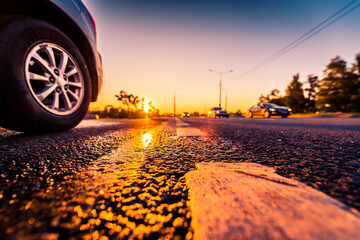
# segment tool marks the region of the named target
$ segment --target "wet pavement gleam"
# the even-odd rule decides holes
[[[135,122],[133,128],[106,131],[102,130],[99,136],[92,136],[85,139],[73,139],[79,138],[83,130],[75,129],[70,133],[59,134],[58,139],[47,145],[44,150],[29,148],[23,149],[15,147],[13,151],[2,152],[2,167],[10,166],[7,175],[2,174],[0,220],[2,237],[6,238],[55,239],[59,238],[64,239],[73,238],[96,239],[100,237],[117,238],[160,238],[171,239],[191,237],[190,225],[191,215],[187,206],[187,191],[183,177],[189,165],[163,153],[159,159],[156,152],[164,145],[163,141],[172,141],[173,131],[163,126],[158,128],[159,122],[144,120]],[[16,139],[7,139],[11,143],[26,142],[30,145],[37,145],[39,141],[52,139],[53,135],[49,138],[45,136],[16,136]]]
[[[188,188],[185,183],[184,175],[195,168],[195,163],[208,161],[237,162],[253,162],[276,168],[277,172],[286,177],[296,179],[324,192],[350,206],[360,210],[360,159],[360,132],[352,124],[350,129],[334,128],[334,129],[289,125],[281,126],[283,119],[275,119],[274,124],[269,121],[263,124],[258,121],[223,121],[190,118],[185,120],[192,126],[199,128],[207,136],[184,138],[176,137],[175,121],[151,120],[116,121],[104,124],[86,124],[65,133],[42,135],[26,135],[4,130],[0,130],[0,239],[130,239],[192,239],[193,233],[191,226],[191,212],[189,207]]]

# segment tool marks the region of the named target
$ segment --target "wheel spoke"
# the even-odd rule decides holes
[[[74,98],[77,102],[79,99],[79,98],[76,94],[69,90],[66,92],[73,97],[73,100]]]
[[[29,72],[29,78],[32,80],[44,81],[49,82],[49,78],[45,76]]]
[[[46,62],[48,61],[44,59],[36,52],[34,52],[32,56],[32,58],[34,58],[43,70],[47,71],[49,73],[54,76],[53,70],[50,67],[48,62]]]
[[[51,105],[50,109],[55,110],[59,109],[59,95],[60,97],[59,93],[55,92],[54,96],[54,100],[52,105]]]
[[[55,69],[56,67],[56,65],[55,56],[52,48],[46,47],[48,48],[44,48],[45,51],[49,58],[50,62],[50,66],[54,67]]]
[[[64,74],[66,67],[68,63],[68,57],[66,53],[62,52],[59,66],[59,71],[60,69],[61,74]]]
[[[76,67],[73,68],[65,74],[69,77],[79,72],[77,71]]]
[[[53,85],[52,85],[46,88],[39,93],[35,95],[37,96],[36,97],[41,101],[42,101],[46,98],[56,89],[57,85],[55,84]]]
[[[82,88],[82,84],[77,82],[72,82],[68,81],[67,84],[71,86],[77,87],[78,88]]]
[[[68,96],[66,91],[64,92],[63,93],[64,99],[67,110],[71,110],[72,109],[72,105],[70,100]]]

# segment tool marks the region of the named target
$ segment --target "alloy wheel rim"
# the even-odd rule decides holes
[[[42,108],[53,114],[62,116],[71,114],[78,110],[84,98],[84,80],[78,65],[72,56],[64,49],[57,44],[44,42],[34,45],[26,56],[25,65],[25,74],[27,85],[32,95]]]

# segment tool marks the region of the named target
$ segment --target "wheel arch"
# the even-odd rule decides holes
[[[98,94],[99,85],[96,67],[96,60],[91,46],[85,34],[69,16],[52,2],[47,0],[35,1],[22,0],[0,3],[0,27],[15,18],[22,17],[26,17],[35,18],[50,23],[64,33],[77,47],[85,60],[90,76],[92,85],[91,96],[91,101],[96,101]]]

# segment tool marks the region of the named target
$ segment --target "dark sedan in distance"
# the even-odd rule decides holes
[[[183,112],[182,115],[182,117],[190,117],[190,114],[187,112]]]
[[[216,117],[220,118],[224,117],[229,118],[230,114],[225,110],[220,107],[215,107],[211,108],[208,112],[208,117],[211,118],[216,118]]]
[[[265,118],[269,118],[272,116],[280,116],[283,118],[287,118],[291,113],[291,109],[286,107],[275,105],[277,104],[269,103],[260,103],[253,106],[249,109],[248,110],[248,114],[247,112],[248,117],[252,118],[254,116],[261,116]]]

